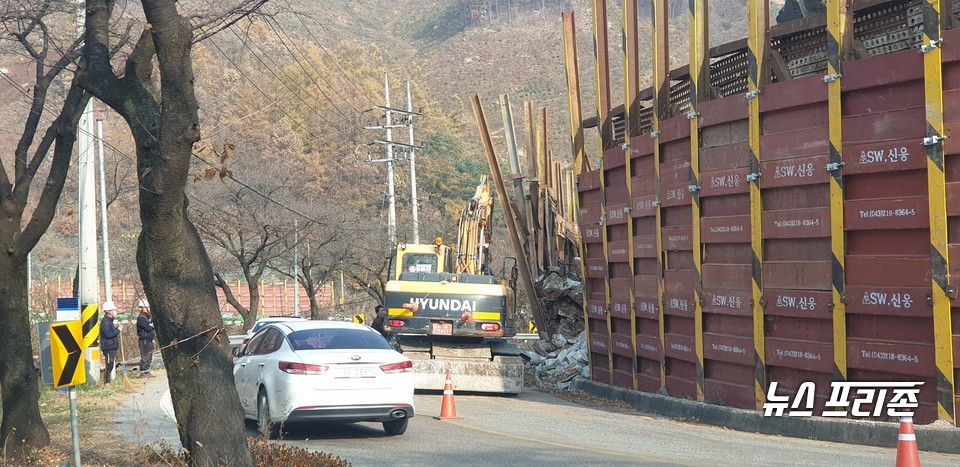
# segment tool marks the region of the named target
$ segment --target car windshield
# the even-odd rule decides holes
[[[340,349],[392,349],[389,343],[378,333],[357,329],[331,329],[309,329],[292,332],[288,337],[293,350]]]
[[[282,320],[272,319],[270,320],[261,320],[256,322],[249,332],[250,336],[254,334],[268,324],[273,324]]]

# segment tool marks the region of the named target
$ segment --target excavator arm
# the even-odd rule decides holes
[[[491,220],[493,208],[493,196],[487,178],[483,175],[474,195],[463,210],[458,225],[457,258],[457,268],[454,272],[458,274],[490,274],[490,267],[489,248],[491,229]]]

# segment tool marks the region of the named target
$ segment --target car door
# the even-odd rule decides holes
[[[246,368],[246,374],[247,380],[250,384],[248,388],[249,389],[252,402],[252,410],[256,410],[256,399],[261,382],[266,379],[264,373],[277,369],[278,363],[274,354],[281,346],[284,340],[284,334],[279,330],[271,326],[263,330],[263,338],[251,356]]]
[[[235,359],[234,368],[234,372],[235,384],[242,407],[247,414],[255,414],[256,410],[256,394],[254,389],[259,372],[252,372],[250,361],[262,343],[266,333],[258,333],[253,336],[248,343],[244,346],[241,354]],[[251,381],[251,373],[255,373],[253,381]]]

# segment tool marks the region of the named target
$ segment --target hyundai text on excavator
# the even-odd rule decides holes
[[[519,346],[507,341],[515,335],[515,291],[517,275],[516,260],[508,272],[505,260],[499,276],[493,274],[489,256],[490,225],[492,221],[493,201],[489,185],[484,177],[471,200],[461,214],[456,252],[438,237],[434,244],[398,244],[385,291],[385,305],[388,310],[386,329],[396,337],[403,353],[414,362],[415,384],[416,389],[440,390],[444,385],[446,372],[450,371],[456,390],[513,394],[521,394],[523,385],[523,362],[519,355]]]

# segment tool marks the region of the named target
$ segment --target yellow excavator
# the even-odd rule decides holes
[[[518,345],[507,340],[516,335],[515,322],[517,266],[515,258],[508,272],[507,261],[502,262],[500,275],[494,275],[489,253],[489,244],[493,206],[493,198],[488,181],[483,177],[473,197],[461,214],[456,252],[439,238],[432,244],[398,244],[386,288],[384,300],[388,313],[385,327],[397,340],[403,353],[414,362],[415,388],[427,390],[439,390],[444,387],[446,371],[450,371],[455,389],[463,391],[520,394],[523,387],[523,363]]]

